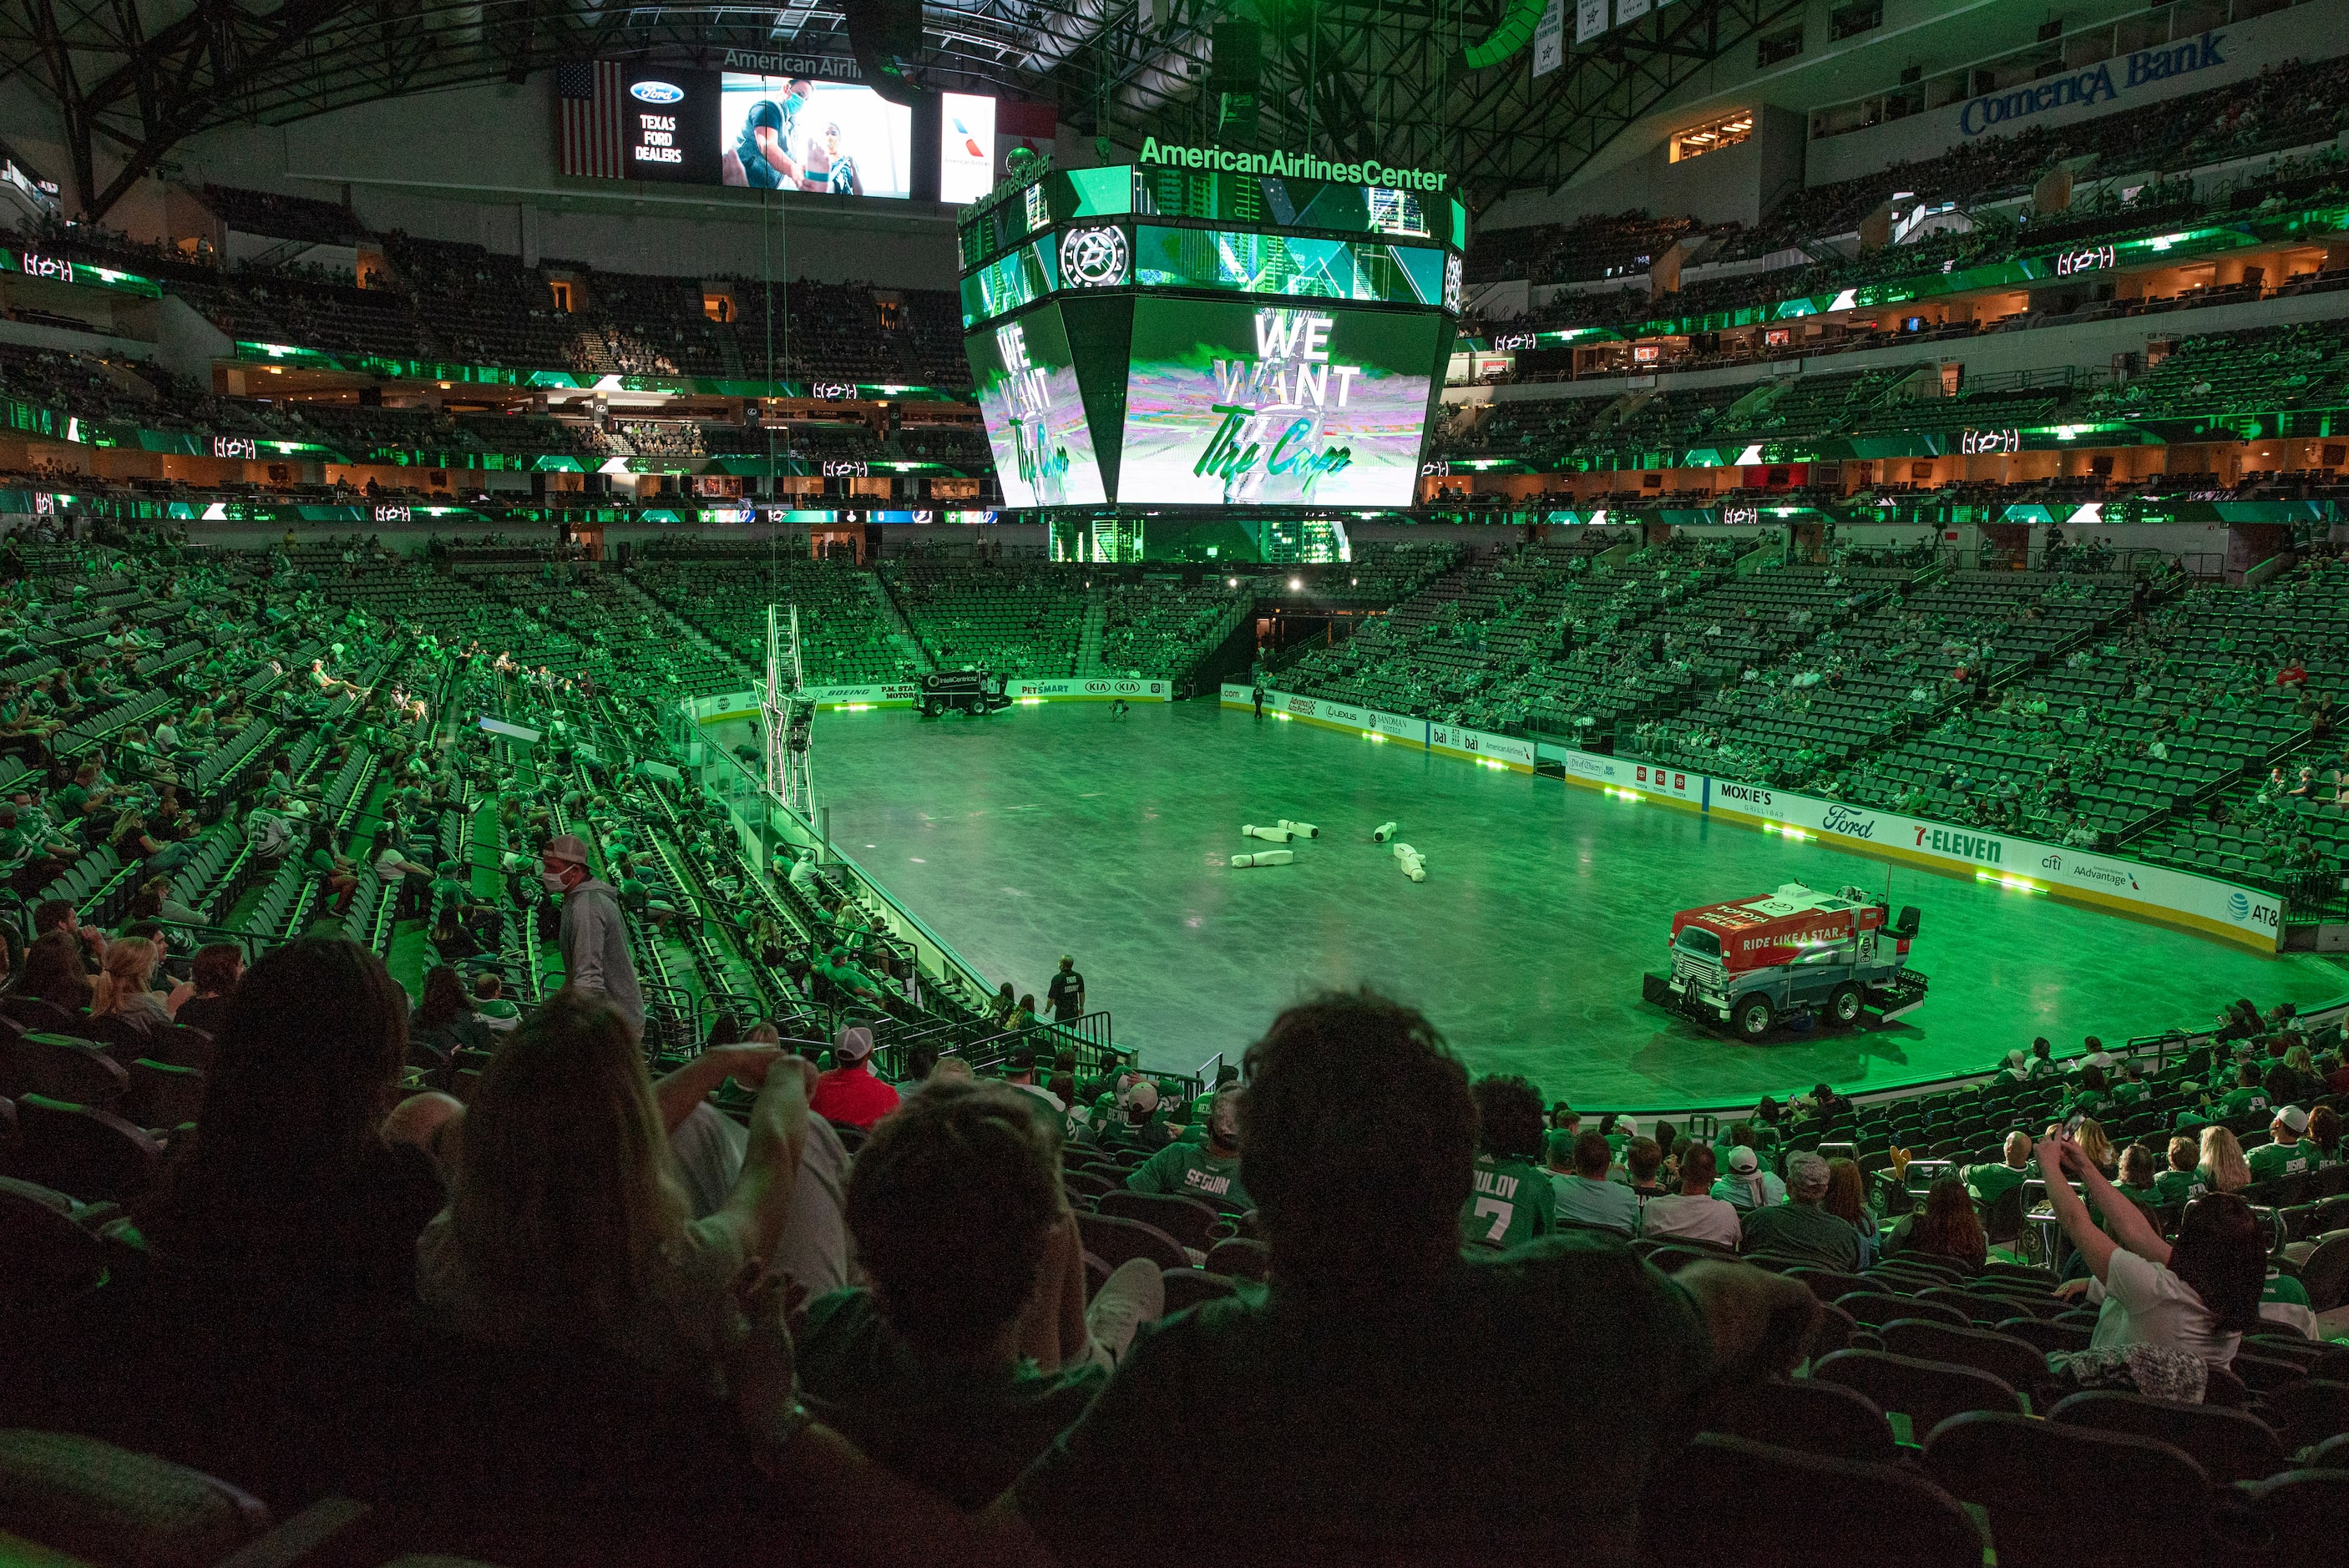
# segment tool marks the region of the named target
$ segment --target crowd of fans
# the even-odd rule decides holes
[[[1832,565],[1746,562],[1735,542],[1646,544],[1600,529],[1569,543],[1540,543],[1454,565],[1344,645],[1307,654],[1275,676],[1284,689],[1478,728],[1545,737],[1899,811],[2122,853],[2317,898],[2328,906],[2349,852],[2341,801],[2349,765],[2337,732],[2344,669],[2333,627],[2349,584],[2337,560],[2319,546],[2261,588],[2188,583],[2166,564],[2148,576],[2052,537],[2044,570],[1950,571],[1938,558],[1879,561],[1842,550]]]
[[[2348,1279],[2339,1021],[2237,1005],[2213,1026],[2119,1057],[2095,1043],[2062,1066],[2043,1040],[1965,1089],[1855,1103],[1824,1085],[1719,1124],[1579,1114],[1518,1078],[1472,1078],[1419,1013],[1369,992],[1299,1003],[1210,1084],[1143,1071],[1079,1027],[1104,1001],[1068,957],[1040,992],[985,998],[926,972],[858,883],[792,849],[759,864],[658,722],[696,657],[679,624],[623,577],[517,543],[453,543],[406,562],[359,539],[239,555],[147,540],[132,553],[17,543],[0,554],[0,867],[19,906],[0,932],[0,1529],[86,1557],[158,1560],[177,1531],[243,1532],[346,1498],[309,1521],[354,1552],[444,1551],[509,1563],[730,1561],[789,1541],[813,1557],[1140,1563],[1164,1554],[1132,1498],[1206,1487],[1249,1562],[1653,1551],[1671,1529],[1671,1480],[1728,1441],[1771,1471],[1823,1453],[1898,1488],[1896,1429],[1941,1488],[1982,1508],[1993,1545],[2015,1491],[1958,1462],[1949,1418],[2033,1408],[2086,1459],[2101,1426],[2154,1422],[2215,1480],[2263,1480],[2349,1426],[2318,1371]],[[1516,592],[1417,547],[1350,573],[1482,603]],[[1768,1556],[1788,1553],[1785,1510],[1718,1491]],[[186,1465],[259,1500],[225,1521],[139,1501],[220,1492]],[[1633,556],[1635,577],[1729,585],[1702,555]],[[2266,1457],[2230,1460],[2197,1418],[2226,1404]],[[523,749],[451,719],[479,710],[541,739]],[[1516,568],[1586,585],[1597,552]],[[953,616],[968,595],[935,570],[910,581]],[[1780,1419],[1812,1399],[1841,1400],[1841,1421]],[[1876,578],[1813,586],[1864,599]]]
[[[1616,277],[1619,257],[1659,255],[1678,242],[1694,273],[1670,290],[1565,290],[1512,317],[1471,322],[1469,331],[1490,332],[1603,325],[1624,331],[1710,332],[1725,313],[2065,248],[2116,242],[2342,195],[2344,151],[2327,144],[2344,121],[2326,85],[2333,63],[2289,61],[2244,82],[2138,109],[1974,139],[1932,159],[1792,193],[1754,229],[1629,214],[1479,233],[1467,265],[1472,282],[1526,278],[1536,286]],[[2070,302],[2056,315],[1949,323],[1931,329],[1934,338],[2216,304],[2342,283],[2333,273],[2221,287],[2188,287],[2170,296]],[[1898,195],[1900,222],[1948,207],[1954,215],[1921,222],[1914,237],[1865,248],[1855,242],[1859,223]],[[1850,334],[1805,338],[1778,351],[1810,355],[1916,338],[1898,319]],[[2005,207],[2058,165],[2071,169],[2079,195],[2052,214]],[[1766,342],[1713,344],[1710,339],[1672,361],[1678,368],[1700,368],[1772,356]],[[2198,198],[2191,169],[2269,153],[2265,168],[2230,175],[2224,190]],[[1537,353],[1519,366],[1520,378],[1540,378],[1557,372]],[[1705,277],[1703,265],[1763,262],[1774,264]]]
[[[264,256],[229,263],[210,249],[138,243],[95,225],[54,223],[39,239],[66,253],[140,273],[182,298],[230,337],[406,362],[471,364],[593,374],[880,382],[958,390],[968,388],[957,296],[952,291],[886,290],[864,283],[777,282],[728,275],[709,279],[619,273],[553,258],[534,263],[473,245],[368,232],[346,207],[274,193],[210,187],[204,198],[234,228],[272,239],[363,244],[382,262],[365,273]]]
[[[1502,459],[1517,471],[1555,474],[1612,470],[1627,476],[1711,463],[1759,441],[1792,454],[1821,449],[1836,440],[1930,432],[1951,443],[1968,430],[2042,430],[2056,425],[2144,425],[2224,417],[2271,417],[2339,405],[2349,397],[2349,344],[2341,323],[2320,321],[2176,337],[2150,367],[2123,375],[2030,377],[2031,384],[1944,394],[1933,360],[1917,360],[1869,371],[1808,373],[1767,386],[1659,392],[1642,388],[1589,396],[1462,406],[1436,428],[1430,450],[1438,460]],[[2137,476],[2090,473],[1988,485],[1984,499],[2019,500],[2044,495],[2097,500],[2209,490],[2242,497],[2327,495],[2339,480],[2338,469],[2283,468],[2246,466],[2231,480],[2165,470]],[[1950,500],[1968,499],[1952,487],[1985,481],[1954,480],[1936,492]],[[1899,493],[1899,481],[1871,486],[1877,493]],[[1717,500],[1709,485],[1696,495],[1706,505]]]

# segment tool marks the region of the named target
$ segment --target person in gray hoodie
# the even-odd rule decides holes
[[[550,840],[540,853],[541,881],[549,894],[562,899],[558,941],[567,985],[601,996],[621,1012],[640,1041],[644,1033],[645,1009],[626,937],[626,930],[613,887],[589,872],[587,845],[577,835],[563,834]]]

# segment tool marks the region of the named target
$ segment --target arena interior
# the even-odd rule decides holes
[[[1372,0],[605,7],[560,0],[30,0],[0,17],[0,1562],[58,1568],[622,1568],[714,1563],[1885,1563],[1952,1568],[2319,1563],[2349,1530],[2349,1]]]

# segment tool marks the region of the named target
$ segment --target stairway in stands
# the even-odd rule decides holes
[[[1088,584],[1086,591],[1086,606],[1071,673],[1077,676],[1098,675],[1102,670],[1101,661],[1106,614],[1106,591],[1102,587]]]
[[[618,596],[639,604],[651,616],[674,627],[678,642],[705,648],[726,665],[742,671],[747,685],[764,681],[763,670],[754,668],[733,651],[714,639],[638,585],[632,578],[614,568],[609,575],[617,585]]]
[[[905,617],[876,572],[864,572],[857,574],[864,589],[872,597],[888,630],[888,637],[893,646],[919,671],[928,671],[936,667],[930,654],[913,633]]]

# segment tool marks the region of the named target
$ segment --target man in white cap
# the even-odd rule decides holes
[[[540,853],[540,879],[548,894],[562,899],[558,940],[566,985],[603,997],[623,1014],[639,1040],[644,1033],[645,1009],[615,889],[589,872],[587,845],[574,834],[552,837]]]
[[[2309,1123],[2308,1112],[2296,1105],[2287,1105],[2275,1114],[2271,1129],[2272,1141],[2249,1151],[2245,1158],[2253,1181],[2263,1181],[2312,1171],[2317,1163],[2309,1146],[2302,1140]]]
[[[1100,1132],[1100,1144],[1105,1149],[1136,1149],[1154,1152],[1167,1143],[1163,1128],[1153,1126],[1152,1119],[1159,1106],[1159,1093],[1154,1081],[1139,1077],[1121,1091],[1117,1101],[1117,1115]]]
[[[1742,1212],[1769,1207],[1785,1202],[1786,1194],[1785,1183],[1773,1172],[1762,1170],[1754,1149],[1740,1144],[1729,1148],[1726,1172],[1716,1182],[1711,1194]]]
[[[899,1091],[873,1074],[869,1061],[875,1044],[871,1028],[862,1026],[851,1026],[838,1030],[833,1046],[834,1067],[818,1076],[809,1109],[836,1125],[852,1125],[867,1131],[899,1104]]]

